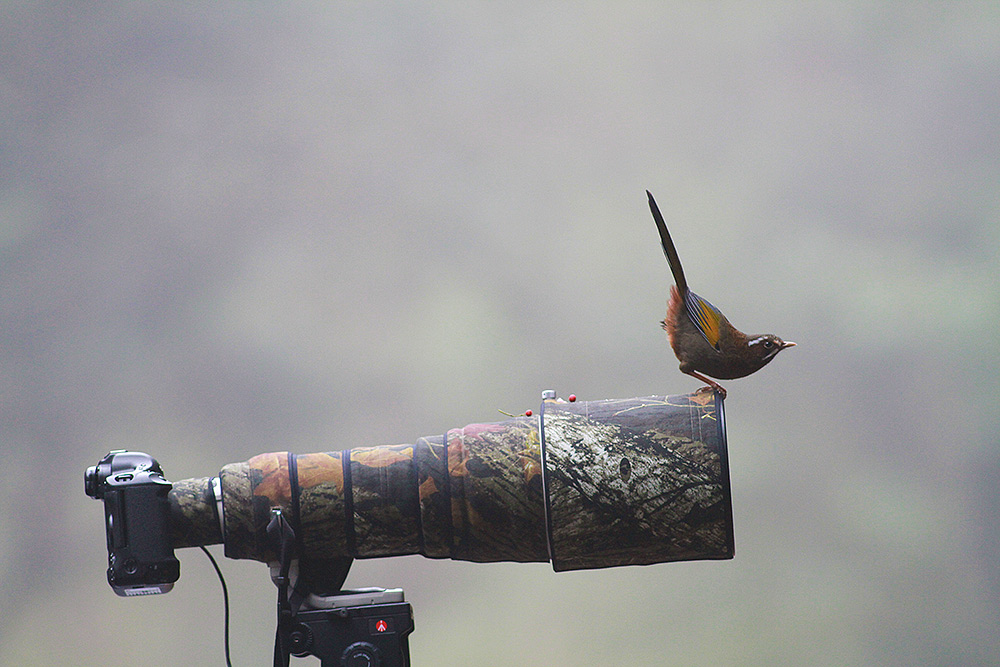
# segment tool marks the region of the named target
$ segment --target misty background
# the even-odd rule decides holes
[[[757,375],[725,384],[736,541],[736,559],[554,574],[548,564],[478,564],[405,557],[356,562],[348,585],[402,586],[415,611],[413,665],[994,665],[1000,663],[1000,419],[1000,279],[1000,11],[993,3],[380,3],[171,3],[25,2],[0,9],[0,559],[0,664],[149,665],[222,664],[222,599],[212,566],[197,549],[179,550],[182,577],[170,595],[125,601],[108,587],[101,505],[83,495],[82,472],[112,448],[134,448],[156,456],[170,480],[215,475],[223,465],[269,451],[311,452],[402,442],[537,407],[544,388],[590,400],[693,391],[699,383],[681,374],[661,328],[670,278],[643,191],[652,190],[673,232],[690,284],[746,332],[772,332],[798,343]],[[233,664],[271,665],[275,591],[263,563],[222,560],[233,602]]]

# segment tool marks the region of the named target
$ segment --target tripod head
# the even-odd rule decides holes
[[[345,591],[330,596],[312,596],[305,606],[294,617],[294,624],[290,627],[288,640],[291,654],[297,657],[317,656],[324,667],[345,665],[361,667],[406,667],[410,664],[409,657],[408,636],[414,628],[411,605],[405,602],[402,589],[365,588]]]
[[[270,564],[271,577],[278,588],[278,623],[276,633],[274,667],[287,667],[290,654],[298,657],[317,656],[324,667],[408,667],[409,663],[408,636],[414,629],[411,605],[405,602],[403,589],[368,588],[344,590],[328,593],[314,589],[310,582],[318,577],[327,585],[339,578],[341,586],[351,563],[351,559],[342,559],[331,568],[331,563],[319,565],[291,558],[295,545],[295,533],[279,509],[274,509],[267,531],[275,541],[280,560]],[[337,572],[335,579],[329,578],[332,570]]]

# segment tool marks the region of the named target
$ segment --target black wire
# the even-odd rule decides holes
[[[201,550],[207,555],[219,578],[222,587],[224,604],[224,644],[226,663],[227,667],[232,667],[230,656],[230,616],[228,592],[225,580],[222,572],[218,564],[215,559],[205,546],[200,546]]]

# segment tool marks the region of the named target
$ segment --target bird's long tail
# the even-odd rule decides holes
[[[678,255],[668,231],[663,218],[651,193],[647,190],[647,194],[650,208],[660,236],[663,250],[673,275],[675,283],[678,289],[680,297],[684,299],[688,292],[686,281]]]

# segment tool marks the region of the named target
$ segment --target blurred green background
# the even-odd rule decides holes
[[[1000,10],[992,3],[348,3],[4,3],[0,29],[0,434],[4,477],[0,492],[0,664],[221,665],[222,603],[214,572],[198,550],[179,550],[183,574],[173,594],[146,599],[119,600],[106,584],[101,505],[83,495],[82,472],[113,447],[150,451],[173,480],[214,474],[225,464],[268,451],[308,452],[405,441],[536,407],[543,388],[591,399],[692,391],[699,383],[679,373],[661,329],[669,276],[642,190],[652,189],[671,227],[692,286],[748,332],[773,332],[800,343],[754,377],[729,383],[727,408],[736,528],[736,559],[556,574],[546,564],[475,564],[406,557],[356,563],[348,584],[402,586],[415,606],[413,665],[1000,665],[998,358],[1000,303]],[[270,665],[275,590],[262,563],[225,561],[232,596],[235,664]]]

